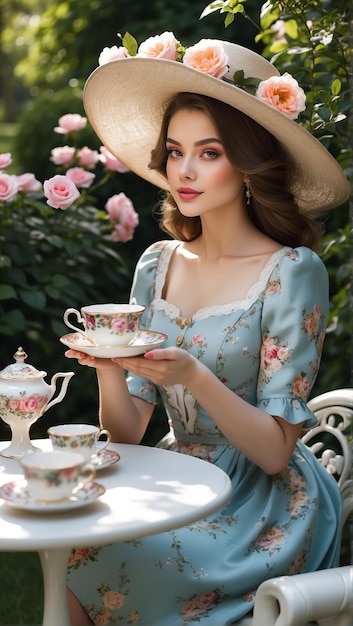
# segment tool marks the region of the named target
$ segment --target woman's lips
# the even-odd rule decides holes
[[[186,188],[182,187],[177,189],[178,194],[180,199],[185,200],[192,200],[196,198],[201,195],[202,192],[199,192],[191,188]]]

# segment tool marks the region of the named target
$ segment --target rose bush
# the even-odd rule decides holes
[[[132,272],[128,266],[128,253],[123,250],[124,246],[133,239],[139,218],[131,200],[123,192],[112,194],[112,190],[117,188],[122,175],[128,175],[128,169],[104,148],[92,150],[87,146],[80,146],[80,133],[88,121],[82,115],[68,114],[61,117],[54,131],[61,139],[62,144],[52,149],[49,157],[58,172],[41,183],[30,171],[19,175],[11,173],[12,158],[10,153],[0,154],[0,330],[2,340],[2,368],[10,363],[12,355],[20,345],[26,346],[30,363],[48,370],[68,369],[59,337],[69,331],[62,321],[63,311],[72,305],[77,308],[93,302],[127,301]],[[65,402],[66,410],[70,402],[69,395]]]

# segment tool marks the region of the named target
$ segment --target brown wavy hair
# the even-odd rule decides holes
[[[241,172],[248,176],[251,192],[251,201],[247,207],[249,216],[253,224],[261,231],[281,244],[292,247],[305,246],[314,249],[318,247],[322,233],[320,225],[311,217],[301,213],[294,197],[289,188],[288,181],[291,164],[290,158],[277,139],[260,125],[245,114],[222,102],[206,96],[182,92],[173,97],[168,103],[164,114],[160,132],[155,148],[152,150],[149,168],[156,170],[165,177],[167,159],[166,140],[169,123],[174,114],[182,109],[200,110],[207,114],[217,129],[229,161]],[[162,229],[177,239],[184,241],[192,241],[202,233],[200,217],[186,217],[181,214],[172,195],[168,192],[159,206],[158,217]]]

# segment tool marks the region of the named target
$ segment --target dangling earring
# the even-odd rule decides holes
[[[247,177],[245,181],[246,189],[246,193],[245,191],[246,199],[246,204],[249,205],[251,200],[252,194],[251,195],[250,183],[248,178]]]

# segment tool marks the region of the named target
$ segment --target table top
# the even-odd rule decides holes
[[[109,448],[117,451],[120,455],[120,461],[96,472],[95,481],[103,485],[107,491],[91,504],[78,509],[53,513],[35,512],[19,509],[0,498],[0,551],[29,551],[42,549],[91,545],[129,540],[180,527],[192,523],[209,515],[223,506],[230,497],[231,483],[227,475],[220,469],[205,461],[178,453],[151,447],[125,444],[110,444]],[[0,456],[0,485],[23,478],[22,470],[18,461]],[[47,439],[32,441],[36,446],[45,449],[51,449],[51,442]],[[0,442],[0,449],[7,447],[9,442]]]

